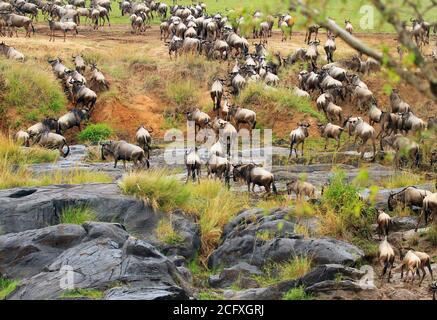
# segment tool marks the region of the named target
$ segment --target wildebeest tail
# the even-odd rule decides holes
[[[65,139],[63,140],[64,144],[62,147],[63,148],[65,146],[67,146],[67,152],[63,154],[64,159],[65,158],[69,155],[70,151],[70,148]]]
[[[35,29],[32,22],[30,24],[32,29],[32,33],[35,34]]]
[[[252,129],[255,129],[257,123],[255,120],[252,127]]]

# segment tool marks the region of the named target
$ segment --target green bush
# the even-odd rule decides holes
[[[62,224],[74,224],[81,225],[86,222],[89,221],[96,221],[97,217],[94,211],[91,209],[85,206],[81,206],[77,207],[68,207],[61,211],[60,222]]]
[[[103,140],[110,138],[114,133],[113,129],[108,125],[104,123],[96,123],[98,124],[93,124],[89,125],[77,135],[81,141],[93,142],[91,143],[97,143]]]

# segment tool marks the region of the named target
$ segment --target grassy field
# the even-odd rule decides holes
[[[365,14],[362,8],[371,4],[370,0],[309,0],[313,7],[319,8],[325,15],[331,17],[341,25],[343,25],[345,19],[349,19],[354,26],[356,32],[393,32],[393,28],[388,24],[382,24],[380,14],[375,9],[374,22],[374,29],[363,29],[360,25],[360,21]],[[263,1],[261,0],[205,0],[203,1],[207,6],[207,12],[210,14],[220,13],[224,14],[230,10],[233,10],[244,15],[251,14],[256,10],[260,10],[274,15],[280,13],[288,12],[288,1],[284,0]],[[414,15],[412,11],[407,9],[401,5],[403,1],[399,0],[386,0],[385,3],[389,6],[393,7],[402,6],[397,11],[401,18],[407,21]],[[122,17],[119,9],[118,4],[113,4],[111,17],[113,24],[124,24],[128,23],[128,16]],[[297,30],[303,30],[302,24],[305,23],[304,19],[299,18],[299,14],[293,14],[296,16]],[[425,18],[431,19],[437,15],[437,10],[429,10],[425,16]],[[431,0],[422,0],[416,4],[420,7],[425,7],[431,3]],[[181,0],[176,2],[181,5],[192,5],[192,0]],[[159,23],[160,19],[155,16],[154,24]],[[166,2],[170,5],[172,2]]]

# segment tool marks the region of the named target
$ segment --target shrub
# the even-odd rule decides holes
[[[425,180],[423,176],[409,172],[404,172],[403,170],[403,172],[392,175],[382,181],[381,182],[381,186],[385,188],[393,189],[408,186],[421,184],[421,183],[425,182]]]
[[[322,200],[322,204],[318,211],[321,215],[320,226],[320,232],[325,235],[345,238],[351,240],[355,237],[366,239],[370,239],[371,235],[371,227],[375,213],[374,205],[368,206],[361,198],[360,194],[362,190],[361,185],[367,184],[366,180],[368,175],[364,171],[360,173],[354,181],[348,183],[346,173],[340,170],[335,170],[330,180],[330,185],[325,190]],[[369,198],[373,203],[377,190],[375,187],[370,187],[371,193]]]
[[[68,207],[63,209],[60,216],[60,223],[63,224],[74,224],[81,225],[86,222],[89,221],[97,221],[97,217],[94,211],[91,209],[85,206],[79,206],[77,207]]]
[[[311,300],[315,298],[312,295],[305,293],[304,287],[302,286],[299,287],[291,289],[283,295],[283,300]]]
[[[10,279],[7,279],[0,277],[0,300],[2,300],[4,299],[15,290],[18,284],[18,281]]]
[[[97,143],[103,140],[110,138],[114,133],[113,129],[108,125],[104,123],[98,123],[96,124],[88,125],[85,129],[80,132],[78,136],[81,141],[87,141],[93,143]]]

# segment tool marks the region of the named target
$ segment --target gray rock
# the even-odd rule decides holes
[[[334,280],[339,277],[344,280],[357,280],[361,278],[365,275],[365,272],[352,268],[337,264],[328,264],[324,265],[317,266],[299,280],[299,283],[305,286],[305,287],[309,287],[318,283],[329,280]]]
[[[292,259],[293,257],[306,256],[311,257],[313,264],[339,264],[352,266],[364,256],[364,252],[355,246],[342,241],[327,238],[319,239],[299,239],[277,238],[260,245],[256,243],[255,237],[247,235],[243,237],[226,240],[214,251],[209,260],[210,267],[216,267],[236,264],[237,262],[242,261],[258,266],[262,266],[267,262],[280,262]]]
[[[154,230],[158,217],[149,206],[145,205],[143,201],[132,197],[122,195],[120,189],[115,183],[105,184],[61,185],[31,188],[19,188],[0,191],[0,229],[4,233],[14,233],[29,230],[42,228],[59,223],[60,214],[64,208],[72,206],[87,206],[95,211],[99,220],[107,222],[118,222],[124,225],[130,230],[145,234],[149,234]]]
[[[327,280],[315,284],[309,287],[305,288],[305,292],[311,294],[315,295],[317,294],[330,292],[339,290],[346,291],[359,292],[363,290],[363,287],[358,283],[354,281],[348,280],[342,280],[338,281],[332,280]]]
[[[418,218],[413,216],[408,216],[410,217],[392,217],[392,223],[390,226],[390,231],[405,231],[413,229],[415,229],[417,225]]]
[[[181,237],[182,241],[178,243],[174,244],[167,244],[160,242],[156,241],[152,241],[163,254],[170,256],[178,255],[183,257],[187,260],[191,260],[196,256],[201,244],[200,237],[200,229],[197,223],[196,223],[189,217],[179,210],[171,214],[171,222],[174,229]]]
[[[208,281],[211,287],[216,288],[222,288],[229,287],[237,281],[239,282],[239,287],[252,286],[249,280],[251,276],[256,275],[262,275],[262,273],[258,267],[242,262],[229,268],[225,268],[220,274],[211,276],[209,277]],[[240,283],[245,283],[245,286],[241,286]]]
[[[76,225],[58,225],[42,229],[25,231],[20,233],[12,234],[12,233],[0,236],[0,274],[13,278],[20,278],[29,277],[41,272],[43,268],[54,260],[64,251],[80,243],[88,235],[83,227]]]
[[[126,287],[120,287],[109,289],[104,298],[106,300],[186,300],[190,298],[183,289],[176,286],[164,286],[148,287],[143,288],[141,287],[132,288]]]
[[[75,289],[86,288],[104,290],[118,283],[133,284],[142,290],[128,291],[134,296],[153,299],[169,297],[169,293],[164,292],[180,292],[180,285],[186,283],[174,264],[148,243],[134,238],[129,238],[122,247],[110,239],[106,238],[98,238],[77,245],[65,251],[54,261],[48,266],[47,270],[21,282],[18,288],[7,299],[55,299],[61,297],[64,291],[61,286],[67,274],[64,268],[69,267]],[[112,297],[122,299],[123,293],[113,293]]]

